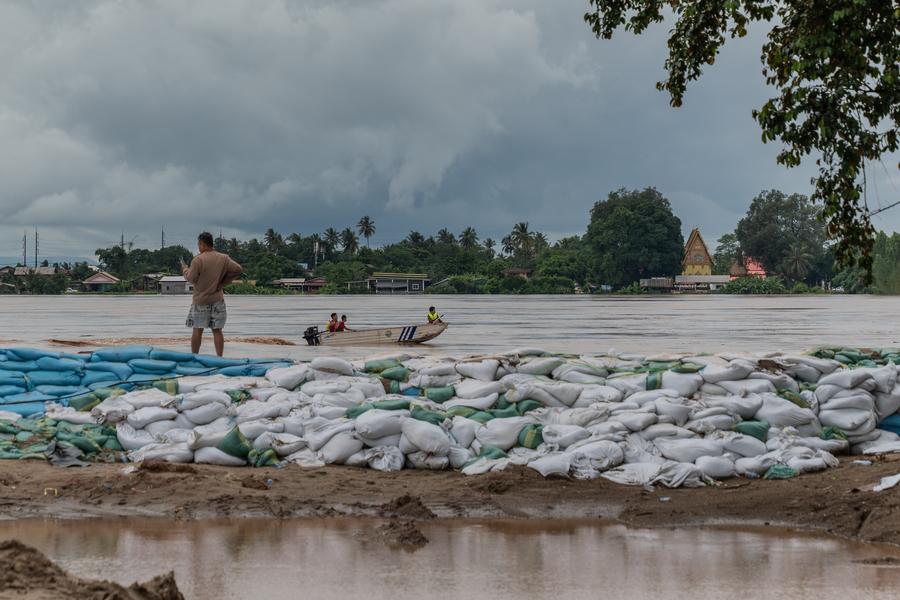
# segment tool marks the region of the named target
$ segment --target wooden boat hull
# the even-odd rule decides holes
[[[425,342],[438,336],[447,329],[448,323],[427,324],[340,332],[319,332],[319,344],[323,346],[357,346],[396,344],[413,344]]]

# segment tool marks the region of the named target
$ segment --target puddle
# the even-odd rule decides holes
[[[473,521],[416,523],[430,543],[414,551],[373,542],[383,521],[358,519],[265,521],[259,520],[188,522],[131,519],[112,521],[21,521],[0,523],[0,539],[14,538],[37,548],[79,577],[109,579],[126,584],[172,570],[186,598],[198,600],[236,598],[344,598],[391,599],[403,597],[487,599],[628,597],[632,600],[670,598],[717,599],[759,597],[837,599],[862,596],[869,599],[896,598],[900,577],[900,549],[767,530],[713,529],[640,530],[583,521]]]

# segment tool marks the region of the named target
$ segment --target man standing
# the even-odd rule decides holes
[[[183,265],[182,273],[186,280],[194,285],[192,304],[186,322],[187,327],[192,328],[191,349],[193,353],[199,352],[204,328],[208,328],[212,330],[216,354],[222,357],[224,349],[224,340],[223,329],[227,316],[223,290],[223,286],[235,280],[242,273],[242,267],[227,255],[215,251],[212,233],[204,232],[198,236],[198,247],[200,254],[193,258],[190,266]]]

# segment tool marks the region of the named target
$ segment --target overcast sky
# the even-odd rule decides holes
[[[482,237],[500,237],[521,220],[555,238],[585,231],[590,206],[613,189],[654,186],[669,198],[686,231],[698,225],[709,243],[733,228],[754,195],[767,187],[808,194],[813,167],[787,170],[775,164],[777,145],[763,145],[750,112],[767,97],[758,59],[764,30],[731,44],[687,96],[685,108],[673,109],[653,85],[661,77],[667,24],[639,37],[623,34],[613,41],[595,40],[582,20],[587,0],[213,0],[57,2],[0,0],[0,256],[20,255],[23,229],[40,231],[41,254],[91,256],[96,248],[118,242],[121,232],[138,246],[157,247],[163,226],[169,242],[193,246],[197,231],[204,229],[240,237],[257,236],[268,227],[305,234],[350,226],[366,213],[376,220],[375,243],[399,241],[411,228],[429,234],[445,226],[456,232],[471,224]],[[877,166],[870,204],[900,199],[900,177]],[[890,231],[900,224],[900,211],[890,211],[875,224]]]

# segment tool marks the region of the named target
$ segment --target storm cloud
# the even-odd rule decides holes
[[[18,255],[22,229],[40,228],[42,254],[87,256],[124,236],[142,246],[156,246],[163,226],[169,242],[190,244],[200,228],[237,236],[257,235],[268,227],[305,234],[352,225],[365,213],[377,221],[376,244],[397,241],[413,228],[429,234],[444,226],[456,231],[472,224],[482,236],[499,237],[520,219],[553,237],[584,232],[590,206],[615,188],[655,186],[671,200],[686,229],[700,225],[709,241],[730,230],[755,194],[766,187],[808,193],[812,167],[787,171],[775,164],[776,145],[764,145],[749,112],[767,97],[758,59],[762,32],[728,46],[717,63],[689,92],[684,109],[670,109],[667,97],[654,89],[665,54],[665,24],[640,37],[596,41],[583,22],[584,0],[334,0],[330,1],[246,0],[2,2],[0,14],[0,256]],[[881,171],[882,195],[896,195],[897,182]],[[890,215],[877,225],[893,229]]]

